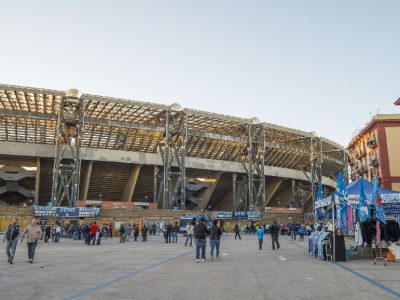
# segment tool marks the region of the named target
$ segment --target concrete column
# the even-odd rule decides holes
[[[220,177],[222,174],[222,172],[218,172],[215,179],[216,179],[214,183],[211,184],[211,186],[204,190],[199,193],[199,198],[203,199],[202,200],[200,204],[198,206],[199,210],[203,210],[207,207],[213,193],[219,181]]]
[[[157,202],[159,206],[157,195],[158,197],[158,182],[157,178],[159,171],[159,166],[154,166],[154,176],[153,181],[154,179],[153,186],[153,202]]]
[[[142,165],[135,165],[132,169],[130,176],[127,182],[122,195],[121,197],[121,201],[128,201],[128,202],[132,201],[132,196],[133,196],[137,181]]]
[[[273,179],[272,181],[266,182],[266,190],[268,191],[266,199],[266,206],[268,206],[268,204],[275,194],[281,185],[284,180],[285,179],[276,178],[278,179]]]
[[[39,200],[40,182],[40,157],[37,157],[36,165],[36,169],[35,186],[35,193],[34,204],[37,205],[39,204]]]
[[[87,167],[85,171],[85,176],[83,182],[82,192],[81,194],[82,196],[82,200],[85,201],[87,200],[89,185],[91,176],[93,161],[89,161]]]
[[[237,206],[237,193],[236,189],[237,185],[236,186],[237,174],[235,173],[231,174],[233,175],[232,179],[233,184],[232,189],[232,200],[233,210],[236,210]]]

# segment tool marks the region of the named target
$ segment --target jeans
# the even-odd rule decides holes
[[[168,232],[165,231],[164,234],[165,243],[166,243],[170,242],[168,240]],[[136,240],[136,235],[135,237],[135,242]]]
[[[188,235],[187,234],[185,245],[186,247],[189,240],[190,238],[190,246],[192,246],[192,242],[193,236],[192,234]]]
[[[297,236],[296,232],[292,231],[291,232],[291,240],[294,241],[292,240],[296,241],[296,234]]]
[[[206,239],[197,239],[196,242],[196,259],[199,259],[200,257],[200,252],[202,252],[201,254],[201,258],[204,259],[205,259],[205,253],[206,243]]]
[[[28,254],[28,259],[32,259],[33,260],[35,254],[35,250],[37,245],[37,241],[31,243],[27,242]]]
[[[215,246],[216,252],[216,257],[219,258],[220,246],[220,240],[214,240],[210,239],[210,254],[211,258],[213,258],[214,248]]]
[[[91,241],[93,246],[94,245],[96,240],[96,234],[92,234],[91,232],[89,240],[89,245]]]
[[[235,239],[236,239],[238,235],[239,239],[241,239],[240,233],[239,232],[235,232]]]
[[[8,262],[12,262],[14,258],[15,253],[17,245],[18,239],[14,240],[7,240],[6,249],[6,253],[8,257]]]
[[[263,239],[259,239],[258,242],[259,240],[259,249],[262,250],[262,247]]]
[[[79,234],[79,232],[78,231],[74,231],[73,234],[73,236],[74,240],[78,240]]]
[[[273,235],[271,236],[272,240],[272,248],[274,251],[275,247],[275,242],[278,249],[280,248],[279,240],[278,242],[279,237],[278,233],[277,235]]]
[[[174,232],[172,233],[173,237],[173,242],[176,243],[177,243],[178,236],[178,232]]]

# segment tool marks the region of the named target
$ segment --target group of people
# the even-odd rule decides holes
[[[163,227],[163,232],[165,243],[177,243],[178,241],[178,235],[180,231],[180,227],[177,221],[174,224],[169,222],[166,222]]]
[[[28,256],[28,260],[31,264],[34,258],[37,242],[43,240],[46,244],[51,238],[53,242],[58,242],[62,233],[62,229],[59,223],[39,225],[37,220],[33,219],[31,224],[22,232],[17,218],[14,218],[7,228],[3,238],[3,242],[7,241],[6,250],[9,264],[13,264],[17,243],[20,238],[22,243],[25,237],[27,241]],[[214,219],[210,228],[205,225],[205,217],[198,219],[194,218],[185,227],[186,239],[184,245],[192,247],[194,237],[196,246],[196,262],[205,261],[206,238],[209,237],[210,245],[210,255],[213,261],[215,252],[217,260],[220,256],[220,242],[223,231],[218,225],[218,220]],[[262,250],[264,235],[271,234],[272,249],[280,249],[279,238],[279,234],[286,234],[291,236],[291,240],[295,241],[298,234],[300,237],[300,241],[304,240],[304,235],[308,235],[313,229],[310,225],[305,226],[297,224],[294,220],[291,224],[286,225],[282,224],[278,225],[276,220],[272,225],[252,224],[247,227],[245,231],[252,234],[255,228],[258,239],[258,248]],[[113,228],[113,224],[106,224],[98,225],[96,222],[78,225],[78,223],[72,224],[70,228],[75,240],[84,239],[86,245],[100,245],[101,238],[112,237]],[[129,241],[133,233],[134,241],[138,241],[139,231],[141,234],[143,243],[147,241],[147,233],[156,234],[157,229],[157,224],[145,224],[140,229],[138,224],[121,224],[119,228],[120,238],[121,243]],[[162,227],[165,243],[177,243],[180,230],[179,223],[166,222]],[[237,222],[234,227],[235,239],[242,239],[240,233],[242,229]]]
[[[214,259],[214,250],[216,250],[216,258],[219,259],[220,257],[220,241],[222,233],[221,228],[217,225],[219,220],[214,219],[211,228],[208,228],[205,224],[205,218],[202,216],[196,225],[195,218],[188,226],[193,226],[193,233],[196,243],[196,263],[203,262],[205,261],[206,243],[206,239],[209,234],[210,238],[210,260],[213,261]],[[186,247],[188,239],[190,239],[190,244],[192,241],[188,230],[188,232],[186,241],[185,245]]]
[[[33,263],[36,248],[38,241],[42,239],[43,233],[41,226],[38,225],[37,220],[33,219],[30,225],[29,225],[22,231],[18,222],[18,218],[13,218],[12,223],[8,225],[3,237],[2,242],[7,242],[6,247],[6,253],[8,257],[8,263],[13,264],[16,249],[19,238],[21,242],[21,244],[26,237],[27,242],[28,260],[29,263]]]
[[[280,229],[278,225],[276,220],[275,220],[272,225],[268,226],[268,231],[271,236],[272,245],[272,249],[275,250],[275,246],[278,250],[280,248],[279,239],[279,233]],[[263,225],[259,225],[259,227],[256,232],[258,238],[259,244],[259,250],[262,250],[262,246],[264,238],[265,231],[265,227]]]
[[[134,241],[138,241],[139,231],[141,231],[142,238],[142,242],[147,242],[147,236],[149,231],[149,227],[145,224],[143,225],[141,229],[140,229],[138,224],[132,224],[134,225],[128,224],[121,224],[119,229],[120,237],[120,243],[125,243],[125,242],[130,240],[133,232]]]

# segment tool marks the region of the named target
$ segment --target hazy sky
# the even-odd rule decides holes
[[[381,113],[400,113],[400,108],[392,104],[400,95],[400,0],[336,0],[250,1],[221,0],[199,1],[190,0],[174,1],[82,1],[3,1],[0,10],[0,83],[64,90],[72,86],[87,93],[169,104],[177,102],[186,107],[242,117],[257,117],[263,121],[317,133],[346,146],[355,130],[363,125],[379,108]]]

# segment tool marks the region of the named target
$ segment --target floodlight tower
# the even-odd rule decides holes
[[[81,141],[83,133],[84,119],[84,104],[81,98],[81,93],[76,89],[68,89],[62,98],[60,105],[56,135],[56,142],[53,174],[52,197],[52,205],[59,206],[67,201],[67,206],[72,207],[76,207],[79,195],[79,183],[81,163],[80,153]]]

